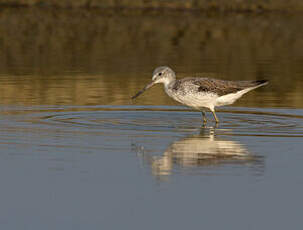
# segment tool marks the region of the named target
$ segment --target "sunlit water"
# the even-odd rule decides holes
[[[47,12],[45,21],[33,20],[41,14],[35,11],[34,17],[29,12],[17,11],[16,15],[5,12],[0,16],[0,22],[8,21],[18,25],[17,35],[23,42],[27,41],[35,54],[18,44],[20,40],[11,40],[11,26],[4,29],[1,47],[0,106],[0,223],[1,229],[295,229],[302,224],[302,195],[303,191],[302,168],[303,131],[302,68],[302,57],[300,52],[302,32],[297,26],[297,37],[293,37],[292,27],[297,20],[295,16],[281,20],[280,16],[247,18],[247,27],[256,29],[265,38],[260,38],[242,24],[243,15],[234,15],[224,22],[219,18],[195,15],[187,15],[188,28],[178,24],[178,15],[170,15],[159,31],[168,31],[170,37],[151,37],[149,25],[160,26],[162,21],[153,16],[141,16],[143,25],[136,31],[138,15],[127,16],[97,15],[95,11],[88,14],[80,12],[82,28],[70,26],[74,12]],[[160,64],[171,64],[179,77],[191,75],[204,75],[229,79],[269,79],[270,84],[246,95],[231,107],[219,108],[217,115],[222,123],[215,125],[211,114],[207,114],[209,122],[203,127],[201,114],[175,103],[167,97],[160,86],[154,87],[133,102],[129,99],[150,80],[152,69]],[[130,49],[132,36],[121,38],[122,43],[130,46],[122,46],[116,36],[127,26],[131,33],[143,38],[136,43],[138,50]],[[19,33],[31,26],[31,21],[38,24],[37,28],[41,44],[29,42],[37,35]],[[62,35],[57,42],[43,43],[48,41],[43,28]],[[106,46],[99,35],[99,27],[108,24],[118,30],[100,30],[104,32]],[[97,34],[93,42],[100,50],[90,47],[92,30]],[[265,32],[271,21],[276,23],[271,32]],[[57,13],[65,23],[57,27]],[[283,37],[276,36],[285,28],[289,30]],[[190,37],[195,31],[199,36],[190,43]],[[199,33],[206,28],[206,39]],[[254,48],[263,44],[263,48],[254,52]],[[240,45],[234,41],[234,36],[239,38]],[[50,47],[49,52],[44,51],[44,47]],[[118,55],[118,49],[126,51]],[[23,16],[27,17],[28,21],[23,22]],[[197,44],[202,47],[197,52]],[[277,37],[278,41],[272,42]]]

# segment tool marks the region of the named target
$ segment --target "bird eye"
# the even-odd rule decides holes
[[[158,75],[159,76],[163,75],[162,74],[161,71]]]

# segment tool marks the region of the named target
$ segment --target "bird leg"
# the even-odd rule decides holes
[[[215,119],[216,123],[219,123],[219,119],[217,117],[215,113],[215,110],[213,108],[211,111]]]
[[[202,113],[203,122],[204,124],[207,123],[206,115],[204,111],[201,111]]]

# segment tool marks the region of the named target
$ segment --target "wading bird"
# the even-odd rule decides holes
[[[140,91],[131,98],[134,99],[140,95],[146,90],[158,83],[163,83],[165,91],[168,96],[181,103],[194,109],[202,112],[203,122],[207,123],[205,111],[208,108],[212,113],[217,124],[219,121],[215,112],[215,107],[228,105],[232,104],[244,94],[252,90],[267,84],[268,80],[246,81],[230,81],[208,78],[200,78],[190,77],[181,79],[177,79],[174,71],[170,68],[166,66],[156,67],[153,73],[152,82],[147,85]]]

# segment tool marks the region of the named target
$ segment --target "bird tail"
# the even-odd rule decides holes
[[[243,92],[243,94],[255,89],[268,84],[270,82],[267,80],[256,80],[258,81],[253,81],[251,82],[251,86],[245,89],[240,91],[241,92]]]
[[[253,82],[257,89],[258,86],[259,87],[263,86],[268,84],[270,82],[267,80],[258,80]]]
[[[245,81],[241,82],[243,88],[235,93],[228,94],[224,96],[221,96],[217,101],[217,106],[224,105],[232,104],[233,103],[243,95],[248,92],[252,90],[268,84],[268,81],[266,80],[258,80],[256,81]]]

